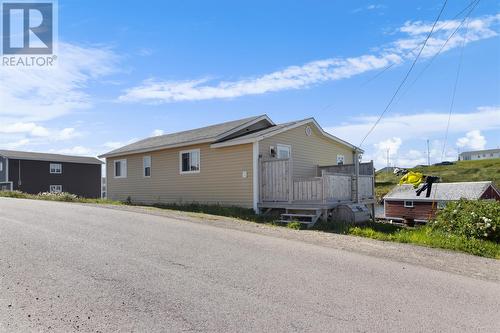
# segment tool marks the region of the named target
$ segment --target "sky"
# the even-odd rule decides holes
[[[471,7],[471,0],[448,1],[436,26],[405,84],[374,130],[362,141],[384,109],[411,66],[441,9],[444,1],[177,1],[80,1],[58,0],[58,26],[57,67],[43,69],[0,66],[0,149],[9,149],[96,156],[139,139],[266,113],[277,123],[313,117],[330,133],[364,149],[363,160],[373,160],[379,169],[389,164],[406,167],[427,163],[427,139],[432,163],[456,159],[460,151],[500,147],[500,2],[483,0]],[[451,113],[448,134],[446,130]]]

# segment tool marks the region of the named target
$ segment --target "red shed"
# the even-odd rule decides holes
[[[500,201],[500,191],[492,181],[482,181],[480,182],[434,183],[430,196],[426,198],[426,191],[422,192],[420,196],[416,196],[416,189],[411,185],[399,185],[392,189],[384,198],[384,213],[386,218],[390,219],[427,222],[429,219],[434,217],[437,210],[444,207],[447,202],[460,200],[462,198],[470,200],[480,200],[487,199]]]

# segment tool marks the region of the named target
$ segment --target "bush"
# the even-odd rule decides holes
[[[4,197],[22,199],[42,200],[51,201],[72,202],[85,203],[108,204],[118,205],[121,204],[120,202],[106,199],[96,198],[87,198],[79,197],[73,194],[65,192],[57,193],[44,192],[36,194],[29,194],[24,192],[18,191],[0,191],[0,197]]]
[[[430,224],[434,230],[439,230],[456,235],[470,238],[474,238],[488,240],[496,242],[500,242],[500,202],[494,201],[471,201],[463,199],[457,202],[449,202],[446,207],[437,214],[435,221]]]
[[[370,238],[385,241],[414,244],[431,247],[453,250],[480,256],[500,259],[500,244],[494,242],[468,237],[451,234],[441,230],[437,230],[429,226],[408,229],[406,228],[393,229],[393,232],[388,229],[370,223],[370,226],[359,226],[350,228],[348,234],[358,236]]]
[[[291,229],[300,230],[302,229],[302,225],[301,223],[297,221],[294,221],[289,223],[288,222],[287,227]]]

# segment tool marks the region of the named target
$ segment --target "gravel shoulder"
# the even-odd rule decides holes
[[[383,259],[387,259],[409,264],[416,265],[436,270],[500,283],[500,260],[480,257],[453,251],[400,243],[379,241],[367,238],[309,230],[295,230],[282,227],[257,223],[231,218],[198,213],[176,211],[144,206],[90,205],[107,209],[111,209],[165,217],[193,223],[199,223],[218,228],[223,228],[253,233],[266,236],[287,239],[324,247],[353,252]]]

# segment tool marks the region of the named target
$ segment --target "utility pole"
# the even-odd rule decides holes
[[[428,166],[430,166],[430,152],[429,139],[427,139],[427,154]]]
[[[388,148],[387,151],[387,173],[389,173],[390,161],[390,148]]]

